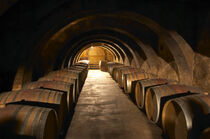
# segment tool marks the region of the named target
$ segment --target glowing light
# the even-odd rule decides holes
[[[81,60],[77,62],[87,63],[88,65],[89,61],[90,60]]]

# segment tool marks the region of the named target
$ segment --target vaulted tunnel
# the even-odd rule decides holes
[[[189,85],[193,85],[194,52],[190,46],[179,34],[174,31],[169,31],[165,29],[152,20],[139,14],[128,12],[115,12],[111,14],[107,13],[98,13],[82,16],[75,19],[70,18],[60,25],[55,25],[61,28],[53,28],[34,46],[32,55],[25,61],[32,73],[34,80],[50,71],[71,65],[75,61],[74,58],[82,48],[91,43],[106,43],[106,46],[114,52],[120,62],[124,63],[131,66],[131,62],[134,66],[155,74],[161,77],[177,80],[181,83]]]
[[[89,60],[89,69],[99,68],[99,61],[115,62],[153,74],[158,78],[177,81],[180,84],[201,88],[205,92],[210,92],[210,45],[209,41],[210,33],[210,9],[207,2],[202,2],[183,0],[176,2],[149,2],[134,0],[132,4],[130,1],[109,0],[103,1],[72,0],[48,1],[33,0],[29,2],[25,0],[18,0],[7,2],[0,0],[0,28],[1,32],[0,63],[0,92],[20,90],[24,85],[35,81],[53,71],[68,68],[82,60]]]

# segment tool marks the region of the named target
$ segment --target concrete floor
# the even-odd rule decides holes
[[[162,130],[154,124],[149,121],[144,113],[137,108],[134,103],[130,100],[128,96],[123,93],[122,89],[119,88],[118,85],[111,77],[107,72],[102,72],[98,70],[89,70],[88,76],[86,80],[77,104],[75,108],[75,112],[70,126],[67,132],[66,139],[141,139],[157,139],[162,138]]]

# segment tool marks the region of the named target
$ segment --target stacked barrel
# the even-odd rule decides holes
[[[64,130],[64,126],[68,119],[67,118],[73,111],[75,105],[76,105],[79,95],[84,83],[87,76],[88,70],[88,65],[85,63],[75,63],[71,67],[51,72],[41,78],[37,81],[25,84],[21,90],[0,93],[0,130],[2,138],[28,138],[51,139],[58,138],[63,135]]]
[[[102,71],[107,72],[108,70],[107,61],[103,61],[103,60],[99,62],[99,69]]]
[[[162,128],[166,136],[172,139],[181,139],[195,138],[210,139],[210,94],[198,88],[190,86],[180,84],[176,81],[172,80],[157,78],[157,76],[151,73],[148,73],[138,68],[133,68],[129,66],[124,66],[123,64],[114,62],[108,62],[107,65],[109,73],[112,77],[119,85],[119,87],[124,89],[124,93],[128,94],[140,110],[141,110],[145,113],[149,120],[155,123]]]

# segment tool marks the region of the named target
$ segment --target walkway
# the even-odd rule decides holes
[[[77,104],[75,108],[75,112],[70,126],[67,133],[66,139],[141,139],[157,139],[161,138],[162,130],[154,124],[149,121],[144,113],[138,109],[130,99],[122,91],[118,86],[118,85],[111,77],[107,72],[102,72],[98,70],[89,70],[88,76],[86,80]]]

